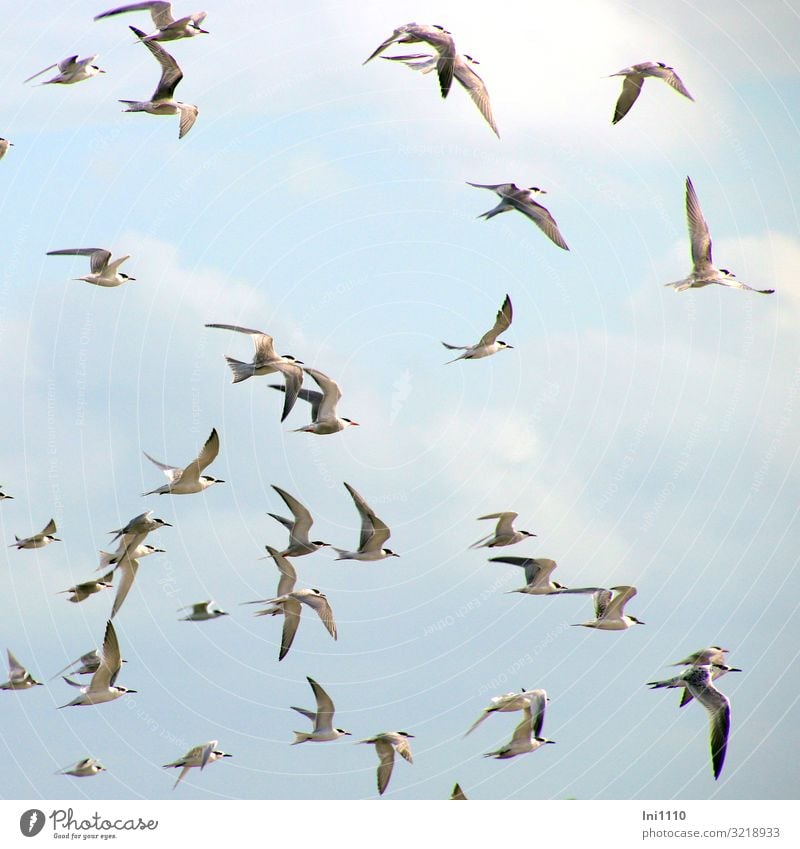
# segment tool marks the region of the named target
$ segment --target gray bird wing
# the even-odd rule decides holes
[[[612,124],[618,123],[629,111],[640,95],[644,80],[643,76],[638,75],[627,75],[624,79],[621,93],[616,103]]]
[[[157,87],[151,98],[152,101],[169,100],[173,98],[175,89],[182,79],[183,74],[175,59],[162,47],[155,41],[142,41],[144,45],[154,56],[162,68],[162,74]],[[130,28],[140,40],[147,36],[143,31],[131,26]],[[181,118],[181,125],[185,121],[182,111]],[[182,136],[187,130],[181,132]]]
[[[703,216],[699,201],[691,179],[687,176],[686,183],[686,207],[687,221],[690,237],[692,258],[695,269],[704,268],[712,264],[712,241],[707,223]]]
[[[493,344],[499,336],[510,326],[513,317],[512,306],[509,295],[506,295],[505,299],[501,308],[497,313],[495,323],[491,329],[487,331],[478,343],[480,346]]]
[[[454,65],[453,74],[458,81],[467,91],[470,97],[499,139],[500,136],[492,114],[489,93],[482,79],[461,56],[456,56]]]

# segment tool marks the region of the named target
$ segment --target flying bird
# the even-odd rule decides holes
[[[474,65],[481,63],[468,54],[458,54],[454,57],[453,74],[455,78],[467,92],[495,134],[500,137],[492,112],[488,90],[483,80],[473,69]],[[425,54],[413,54],[400,56],[383,56],[383,60],[400,62],[411,69],[427,74],[437,68],[440,59],[437,55]]]
[[[207,12],[197,12],[176,20],[173,16],[171,3],[158,0],[150,0],[150,2],[135,3],[113,9],[102,13],[94,17],[95,21],[117,15],[137,11],[149,11],[156,29],[153,34],[139,37],[146,42],[158,41],[163,42],[192,37],[209,33],[200,26],[207,16]]]
[[[456,50],[452,34],[439,25],[432,25],[419,24],[412,22],[395,29],[390,37],[381,43],[363,63],[365,65],[394,43],[426,43],[433,47],[437,54],[436,66],[442,98],[447,97],[451,87],[455,69]]]
[[[62,679],[72,686],[80,689],[80,695],[70,702],[60,707],[96,705],[115,700],[127,694],[137,693],[136,691],[115,685],[122,663],[117,635],[110,619],[107,623],[103,644],[100,653],[100,663],[93,675],[88,686],[82,686],[66,677]]]
[[[506,295],[504,302],[497,314],[495,322],[492,328],[484,334],[477,344],[470,346],[458,346],[442,342],[445,347],[450,350],[461,350],[465,352],[448,363],[464,359],[477,359],[490,356],[501,350],[513,348],[509,344],[496,338],[501,334],[511,325],[513,315],[512,306],[509,295]]]
[[[466,737],[473,731],[492,714],[498,712],[516,712],[530,707],[532,701],[540,691],[536,690],[527,691],[523,689],[520,693],[513,692],[491,698],[489,705],[467,731],[464,735]]]
[[[128,539],[128,545],[124,551],[133,550],[138,547],[149,533],[161,527],[172,527],[172,525],[159,518],[151,518],[154,511],[150,510],[131,519],[123,528],[108,532],[116,535],[112,538],[112,543],[119,539]]]
[[[526,586],[509,592],[535,595],[576,594],[585,594],[598,592],[601,588],[593,587],[570,589],[559,583],[550,580],[550,576],[557,566],[556,560],[544,558],[530,558],[506,556],[490,558],[490,562],[498,562],[517,566],[524,569]]]
[[[283,500],[291,512],[294,519],[290,520],[273,513],[267,513],[289,530],[290,534],[289,546],[281,554],[285,557],[297,557],[312,553],[323,547],[328,547],[329,544],[321,541],[310,541],[309,532],[313,523],[313,519],[308,509],[294,497],[276,485],[271,486]]]
[[[197,106],[174,100],[174,91],[183,78],[183,74],[175,59],[155,41],[143,40],[145,45],[155,57],[162,69],[162,74],[157,87],[149,101],[139,101],[119,100],[128,106],[124,112],[146,112],[153,115],[180,115],[179,128],[179,139],[183,138],[194,125],[199,111]],[[146,38],[144,33],[134,27],[129,27],[141,40]]]
[[[192,610],[189,615],[180,619],[180,621],[206,621],[230,614],[220,609],[213,608],[214,600],[206,600],[208,601],[199,602],[179,609],[178,613],[185,610]]]
[[[377,782],[380,796],[385,792],[392,774],[396,752],[402,756],[408,763],[413,763],[412,754],[409,741],[415,736],[403,731],[396,732],[384,732],[365,740],[357,741],[359,743],[374,744],[380,761],[377,773]]]
[[[201,474],[217,457],[220,449],[219,437],[216,429],[212,429],[211,433],[197,457],[183,469],[165,464],[160,462],[147,453],[143,452],[146,457],[163,471],[169,482],[159,488],[143,493],[143,496],[155,494],[170,494],[174,495],[191,494],[201,492],[216,483],[224,483],[225,481]]]
[[[73,667],[79,667],[70,673],[74,675],[93,674],[99,667],[102,659],[101,653],[95,649],[86,653],[76,660],[70,663],[54,675],[52,678],[57,677],[68,671]]]
[[[21,665],[9,648],[7,650],[9,673],[9,681],[0,684],[0,690],[21,690],[30,689],[35,686],[42,686],[41,682],[36,681],[26,668]]]
[[[88,777],[96,775],[101,772],[106,770],[98,760],[90,756],[79,761],[75,765],[59,770],[56,774],[73,776],[74,777]]]
[[[326,629],[333,639],[337,640],[337,630],[332,610],[327,598],[320,590],[312,588],[305,588],[291,591],[280,596],[257,602],[281,608],[284,616],[281,644],[279,655],[279,662],[286,656],[294,640],[300,621],[303,603],[309,606],[316,612]],[[276,615],[277,611],[267,609],[255,615]]]
[[[523,709],[523,719],[516,727],[509,743],[497,750],[484,754],[484,757],[491,757],[497,759],[509,759],[519,755],[532,752],[546,744],[551,744],[555,742],[541,736],[547,697],[544,690],[532,691],[531,703]]]
[[[481,516],[478,520],[487,520],[498,519],[497,524],[494,532],[480,539],[470,546],[471,549],[486,547],[500,547],[515,544],[529,537],[535,537],[536,534],[526,531],[517,531],[514,527],[514,521],[519,515],[515,512],[507,511]]]
[[[73,279],[108,288],[115,287],[129,281],[135,281],[135,278],[119,271],[119,267],[130,258],[129,254],[110,262],[111,252],[102,248],[78,248],[51,251],[47,252],[47,256],[90,256],[90,273],[83,277]]]
[[[233,383],[241,382],[253,376],[281,373],[284,378],[285,401],[281,421],[285,420],[296,402],[303,380],[302,362],[289,355],[278,356],[274,349],[273,337],[261,331],[225,324],[205,324],[209,328],[223,329],[250,335],[255,345],[255,351],[253,359],[249,364],[226,356],[225,358],[233,373]]]
[[[280,575],[276,593],[276,597],[280,597],[285,596],[294,591],[297,579],[296,571],[288,559],[277,550],[267,544],[265,547],[269,555],[274,561],[278,569]],[[255,615],[284,615],[284,607],[279,605],[268,608],[262,611],[258,611]],[[243,604],[263,604],[267,601],[262,599],[248,602],[243,602]]]
[[[57,63],[53,63],[25,80],[25,84],[53,68],[58,67],[59,74],[39,85],[57,84],[68,85],[80,82],[106,72],[94,63],[98,55],[91,56],[79,59],[77,54],[68,57]]]
[[[708,285],[715,284],[765,294],[773,294],[775,289],[756,289],[738,280],[733,272],[715,267],[712,260],[712,243],[708,226],[703,216],[699,201],[691,180],[687,175],[686,182],[686,208],[687,220],[690,237],[693,266],[691,273],[682,280],[666,284],[679,292],[692,288],[701,288]]]
[[[113,569],[100,578],[81,583],[59,593],[60,594],[72,594],[67,600],[73,603],[79,603],[85,600],[91,595],[112,587]]]
[[[350,736],[350,732],[333,726],[333,720],[335,709],[333,701],[323,688],[313,679],[307,676],[307,680],[313,690],[317,707],[316,712],[292,706],[292,709],[309,719],[315,726],[311,733],[294,731],[295,737],[292,746],[308,741],[315,742],[323,742],[332,741],[344,736]]]
[[[53,535],[56,533],[56,524],[52,518],[42,531],[27,538],[20,538],[15,535],[16,542],[8,547],[16,547],[18,550],[23,549],[32,549],[41,548],[48,545],[53,542],[61,540]]]
[[[346,481],[344,485],[351,497],[360,515],[362,524],[358,551],[349,551],[345,549],[334,548],[338,555],[337,560],[375,561],[400,556],[389,549],[383,548],[384,543],[390,538],[391,532],[388,526],[379,518],[363,498]]]
[[[200,745],[196,746],[191,749],[182,757],[170,763],[163,766],[163,768],[181,768],[181,771],[172,789],[175,789],[188,772],[190,768],[199,767],[201,771],[208,764],[223,758],[232,757],[232,755],[221,751],[216,748],[218,744],[217,739]]]
[[[595,620],[575,624],[579,627],[587,627],[602,630],[625,630],[636,624],[646,624],[635,617],[623,614],[624,608],[628,601],[637,594],[637,588],[630,586],[617,586],[610,590],[602,589],[594,593]]]
[[[342,396],[341,389],[335,381],[316,369],[304,368],[305,373],[311,376],[323,392],[305,389],[299,389],[298,396],[311,404],[311,424],[295,429],[295,432],[308,432],[320,435],[326,435],[338,432],[350,426],[359,426],[358,422],[337,415],[336,408]],[[286,392],[288,387],[282,385],[270,384],[271,388],[281,391]]]
[[[742,672],[739,668],[731,667],[727,665],[725,656],[729,650],[716,646],[712,646],[694,652],[683,660],[669,665],[674,666],[700,666],[709,665],[712,669],[711,679],[715,681],[729,672]],[[680,676],[667,681],[657,682],[648,682],[648,686],[654,689],[665,687],[672,687],[676,686],[683,687],[682,683],[675,683],[681,680]],[[683,707],[694,699],[688,687],[684,687],[679,707]]]
[[[520,212],[536,224],[554,244],[565,250],[569,249],[559,230],[558,226],[554,218],[545,207],[533,200],[533,195],[546,194],[545,190],[535,187],[519,189],[514,183],[498,184],[478,184],[467,182],[470,186],[488,189],[494,191],[501,199],[500,203],[492,209],[478,216],[487,220],[504,212],[515,210]]]
[[[633,65],[608,77],[624,76],[622,91],[616,103],[612,124],[617,124],[629,111],[639,96],[644,82],[647,77],[655,77],[663,80],[672,88],[690,100],[695,101],[673,68],[663,63],[649,61]]]

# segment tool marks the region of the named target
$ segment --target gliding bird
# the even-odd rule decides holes
[[[495,322],[492,328],[484,334],[477,344],[470,346],[457,346],[442,342],[445,347],[450,350],[461,350],[465,352],[448,363],[464,359],[475,359],[487,357],[504,349],[510,349],[514,346],[496,338],[505,331],[511,325],[513,314],[510,298],[507,294],[501,308],[497,313]]]

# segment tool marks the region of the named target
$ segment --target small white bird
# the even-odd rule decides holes
[[[9,146],[16,146],[11,142],[4,138],[0,138],[0,160],[4,157],[8,150]],[[9,495],[4,497],[10,497]]]
[[[136,691],[115,685],[122,663],[117,635],[111,621],[108,620],[100,656],[100,664],[94,673],[88,686],[83,686],[65,677],[64,680],[72,686],[79,688],[81,694],[72,701],[60,707],[96,705],[115,700],[127,694],[137,693]]]
[[[519,693],[513,692],[491,698],[489,707],[485,708],[479,717],[467,731],[464,736],[468,736],[474,730],[486,719],[493,713],[498,712],[516,712],[530,707],[532,699],[538,690],[527,691],[523,688]]]
[[[52,518],[42,531],[27,538],[20,538],[15,535],[16,542],[8,547],[15,547],[18,549],[32,549],[41,548],[53,542],[61,540],[53,535],[56,533],[56,524]]]
[[[555,245],[565,250],[569,249],[559,230],[557,223],[548,210],[542,205],[533,200],[533,195],[546,194],[545,190],[535,187],[520,189],[514,183],[498,184],[475,184],[467,181],[467,185],[488,189],[493,191],[501,198],[501,202],[494,208],[478,216],[487,220],[495,216],[508,211],[517,210],[535,223]]]
[[[313,519],[308,509],[294,497],[276,485],[271,486],[277,492],[292,513],[294,519],[290,520],[272,513],[267,514],[276,520],[289,530],[290,536],[289,546],[281,554],[285,557],[296,557],[312,553],[323,547],[327,547],[330,545],[322,541],[310,541],[309,532],[313,523]]]
[[[86,653],[76,660],[70,663],[54,675],[52,678],[57,677],[68,671],[73,667],[77,666],[78,668],[72,671],[73,675],[93,674],[99,668],[101,661],[101,655],[99,651],[95,649]]]
[[[377,783],[380,796],[384,793],[391,777],[394,764],[395,752],[399,753],[408,763],[413,763],[413,760],[409,740],[415,736],[404,731],[397,732],[386,732],[378,734],[368,739],[357,741],[359,743],[374,744],[380,761],[377,773]]]
[[[188,772],[190,768],[199,767],[201,771],[208,764],[223,758],[232,757],[230,754],[217,750],[218,740],[213,740],[190,749],[186,754],[177,760],[163,766],[163,768],[182,768],[178,778],[173,786],[173,791]]]
[[[484,754],[484,757],[492,757],[498,759],[509,759],[525,753],[533,752],[545,744],[550,744],[555,742],[541,736],[547,697],[544,690],[532,691],[532,696],[530,704],[523,708],[523,719],[514,730],[512,737],[508,744],[495,751]]]
[[[690,100],[694,100],[679,77],[672,67],[660,62],[647,61],[633,65],[609,76],[609,77],[624,76],[622,91],[616,103],[612,124],[616,124],[626,115],[640,95],[644,80],[648,77],[655,77],[663,80],[672,88]]]
[[[306,604],[316,612],[326,629],[333,639],[337,641],[337,630],[332,609],[327,598],[320,590],[313,588],[305,588],[289,592],[281,596],[263,600],[260,603],[282,608],[284,619],[279,657],[279,661],[285,657],[291,647],[300,622],[302,604]],[[255,615],[276,615],[277,611],[268,609]]]
[[[452,34],[439,25],[428,25],[412,22],[395,29],[390,37],[380,44],[362,64],[365,65],[394,43],[427,43],[436,50],[437,56],[436,67],[439,80],[441,96],[446,98],[450,90],[455,70],[456,50]]]
[[[42,686],[41,682],[36,681],[26,668],[22,666],[13,654],[10,649],[7,649],[9,672],[9,680],[0,685],[0,690],[22,690],[29,689],[35,686]]]
[[[165,550],[146,544],[141,544],[129,551],[129,545],[131,540],[136,534],[123,534],[117,549],[115,552],[100,551],[100,565],[96,571],[101,571],[109,566],[117,566],[124,559],[138,559],[156,553],[165,553]]]
[[[209,33],[200,26],[207,16],[207,12],[199,12],[177,19],[173,18],[171,3],[160,0],[149,0],[149,2],[143,2],[122,6],[102,13],[94,17],[94,21],[125,13],[140,11],[149,11],[154,24],[157,29],[155,33],[141,37],[145,42],[158,41],[163,42],[192,37]]]
[[[130,255],[123,256],[110,263],[111,252],[102,248],[80,248],[76,249],[65,249],[46,252],[48,256],[90,256],[90,273],[86,276],[73,279],[108,288],[118,286],[129,281],[137,280],[118,270],[122,263],[129,259]]]
[[[508,511],[481,516],[478,520],[487,520],[498,519],[497,524],[494,532],[480,539],[470,546],[471,549],[486,547],[500,547],[515,544],[529,537],[535,537],[536,534],[526,531],[518,531],[513,527],[514,520],[518,517],[518,513]]]
[[[391,557],[399,557],[399,555],[388,549],[382,547],[391,535],[390,529],[375,513],[362,497],[345,481],[344,486],[350,494],[361,517],[362,525],[358,551],[349,551],[345,549],[334,548],[338,555],[337,560],[377,561]]]
[[[159,462],[146,452],[143,452],[146,457],[163,471],[169,483],[150,491],[143,493],[143,496],[155,494],[170,494],[175,495],[199,493],[216,483],[224,483],[225,481],[201,474],[218,456],[220,445],[219,437],[216,429],[212,429],[211,433],[197,457],[183,469]]]
[[[276,597],[280,597],[285,596],[294,591],[297,579],[296,571],[288,559],[275,549],[267,544],[265,547],[269,555],[274,561],[278,569],[280,575],[276,593]],[[284,615],[284,610],[282,606],[273,606],[262,611],[258,611],[255,616],[267,615]],[[267,600],[262,599],[243,603],[241,604],[264,604]]]
[[[74,765],[58,771],[56,774],[78,777],[88,777],[96,775],[101,772],[106,770],[98,760],[90,756],[79,761]]]
[[[475,359],[484,358],[496,353],[501,350],[514,348],[502,340],[498,341],[497,337],[505,331],[511,324],[513,316],[512,305],[508,293],[501,308],[497,313],[495,322],[492,328],[484,334],[477,344],[470,346],[457,346],[442,342],[445,347],[450,350],[461,350],[465,352],[448,363],[464,359]]]
[[[71,594],[71,597],[67,600],[73,603],[79,603],[85,600],[91,595],[112,587],[113,569],[100,578],[84,582],[76,585],[66,590],[58,592],[61,594]]]
[[[106,72],[93,63],[99,56],[95,55],[79,59],[77,54],[68,57],[57,63],[53,63],[25,80],[24,84],[28,82],[53,68],[58,67],[59,73],[51,79],[39,84],[43,85],[56,84],[68,85],[80,82]]]
[[[308,681],[314,693],[317,706],[316,712],[301,708],[292,706],[292,709],[309,719],[314,725],[314,730],[310,733],[294,731],[295,739],[291,745],[296,745],[307,741],[316,742],[324,742],[336,740],[343,736],[350,736],[350,732],[340,728],[334,728],[333,723],[335,708],[333,701],[323,688],[313,679],[307,676]]]
[[[253,376],[259,376],[281,372],[285,381],[285,401],[281,421],[285,420],[295,403],[303,381],[302,362],[289,355],[279,356],[275,353],[273,337],[261,331],[232,325],[220,324],[205,324],[209,328],[223,329],[250,335],[255,345],[255,351],[253,359],[249,364],[226,356],[225,358],[233,373],[233,383],[241,382]]]
[[[716,646],[712,646],[694,652],[683,660],[669,665],[674,666],[700,666],[709,665],[712,669],[712,682],[716,680],[729,672],[742,672],[739,668],[731,667],[727,665],[725,656],[729,650]],[[674,684],[680,677],[661,682],[647,682],[653,689],[664,687],[683,686],[683,684]],[[694,699],[688,687],[684,687],[679,707],[683,707]]]
[[[708,285],[715,284],[765,294],[773,294],[775,289],[756,289],[738,280],[733,272],[715,267],[712,260],[712,243],[708,226],[703,216],[699,201],[691,180],[687,175],[686,182],[686,208],[687,220],[690,237],[693,268],[688,277],[676,282],[665,284],[679,292],[692,288],[701,288]]]
[[[180,114],[179,139],[183,138],[195,123],[199,111],[197,106],[174,100],[174,91],[183,78],[183,74],[175,59],[165,50],[153,40],[147,41],[144,33],[133,26],[129,28],[139,37],[161,65],[162,74],[157,87],[149,101],[139,101],[119,100],[128,106],[124,112],[145,112],[156,116]]]
[[[300,389],[298,394],[300,398],[310,403],[312,423],[301,428],[297,428],[294,432],[307,432],[323,435],[336,433],[350,426],[359,426],[358,422],[337,415],[336,408],[342,396],[339,385],[334,381],[316,369],[304,368],[305,372],[313,378],[323,392],[318,392],[314,390]],[[285,386],[270,384],[271,388],[281,391],[287,391]]]
[[[713,686],[714,668],[710,665],[689,666],[690,667],[677,677],[668,681],[650,683],[651,688],[670,687],[685,687],[688,691],[709,713],[712,769],[715,780],[719,777],[725,760],[730,724],[730,701]]]
[[[450,800],[468,800],[461,787],[459,783],[456,783],[451,793]]]
[[[636,624],[646,624],[634,616],[624,615],[623,610],[628,601],[637,594],[637,588],[630,586],[617,586],[608,590],[602,589],[594,593],[595,620],[583,623],[576,623],[576,627],[586,627],[609,631],[625,630]]]
[[[230,614],[220,609],[212,608],[214,600],[207,600],[207,601],[196,603],[179,609],[178,612],[189,610],[193,611],[187,616],[182,618],[178,621],[205,621],[218,618]]]
[[[172,525],[159,518],[151,518],[154,511],[150,510],[133,518],[122,528],[109,532],[115,535],[111,541],[114,542],[118,539],[129,540],[124,552],[135,550],[149,533],[161,527],[172,527]],[[117,556],[122,556],[118,551]]]
[[[557,566],[556,560],[544,558],[531,558],[507,556],[490,558],[490,562],[499,562],[517,566],[524,569],[526,586],[508,592],[536,595],[575,594],[586,594],[598,592],[602,588],[592,587],[570,589],[559,583],[550,580],[550,576]]]
[[[489,95],[486,85],[479,75],[471,67],[481,63],[468,54],[457,54],[454,59],[453,73],[456,80],[464,87],[484,118],[498,137],[500,136],[492,114]],[[439,55],[423,54],[413,54],[400,56],[382,56],[384,60],[400,62],[410,69],[426,74],[437,68],[439,61]]]

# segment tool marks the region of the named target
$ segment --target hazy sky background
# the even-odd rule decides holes
[[[798,212],[799,12],[791,3],[687,2],[295,2],[288,6],[231,0],[208,8],[208,36],[167,44],[186,74],[176,96],[200,107],[197,125],[179,143],[177,119],[125,114],[117,100],[149,97],[160,71],[126,26],[153,29],[146,13],[92,23],[102,2],[46,2],[4,13],[0,135],[16,143],[0,164],[0,396],[3,400],[0,481],[15,500],[0,503],[3,542],[39,531],[53,515],[63,541],[36,552],[4,548],[0,568],[0,638],[40,681],[101,642],[113,591],[72,606],[57,592],[92,576],[110,531],[147,508],[174,525],[149,538],[169,553],[146,559],[116,624],[126,663],[118,682],[140,692],[104,706],[56,711],[74,695],[59,678],[33,691],[0,693],[0,796],[11,798],[375,798],[375,751],[350,741],[397,728],[412,732],[415,764],[397,763],[386,798],[446,799],[455,780],[473,798],[797,798],[798,608],[800,309]],[[239,603],[274,594],[277,573],[263,545],[283,546],[287,535],[266,513],[285,512],[272,482],[298,496],[315,514],[314,537],[352,548],[358,537],[358,516],[341,482],[351,483],[391,527],[396,558],[379,564],[335,563],[326,551],[295,560],[300,584],[327,592],[340,629],[335,643],[308,609],[288,657],[278,664],[281,623]],[[268,377],[233,386],[222,354],[250,359],[250,339],[202,327],[205,322],[237,323],[271,332],[278,348],[333,376],[344,390],[339,412],[362,425],[326,438],[288,432],[309,420],[301,401],[285,424]],[[512,509],[538,538],[495,553],[552,557],[566,585],[637,585],[627,611],[648,623],[621,634],[568,627],[592,617],[589,598],[505,595],[523,584],[521,572],[466,547],[491,529],[477,516]],[[380,60],[360,65],[394,27],[410,20],[443,24],[480,64],[502,138],[498,141],[459,86],[442,102],[433,79]],[[722,778],[711,777],[706,713],[696,703],[678,711],[679,692],[649,692],[644,683],[671,674],[667,664],[709,644],[722,644],[743,672],[719,682],[732,704],[732,733]],[[462,735],[494,694],[543,686],[551,696],[543,732],[558,745],[501,763],[480,757],[508,741],[520,715],[493,716],[466,740]],[[713,234],[715,262],[772,297],[713,287],[679,295],[663,286],[691,269],[683,188],[690,174]],[[541,186],[571,251],[560,251],[519,214],[479,222],[496,198],[464,181]],[[194,457],[213,426],[220,432],[222,450],[210,473],[227,481],[198,496],[140,498],[164,481],[141,451],[180,466]],[[604,76],[648,58],[674,64],[697,103],[652,80],[621,124],[610,126],[621,79]],[[307,674],[327,688],[352,739],[289,748],[293,730],[307,727],[289,705],[314,706]],[[110,290],[70,281],[86,272],[86,259],[44,256],[48,250],[97,245],[132,257],[123,268],[138,281]],[[507,292],[515,305],[508,350],[484,361],[450,364],[441,342],[472,344],[488,329]],[[74,52],[99,55],[106,75],[69,87],[21,85],[27,75]],[[210,738],[235,757],[188,776],[177,792],[163,765]],[[205,623],[180,622],[177,608],[210,597],[233,615]],[[101,759],[109,773],[84,781],[52,774],[88,754]]]

